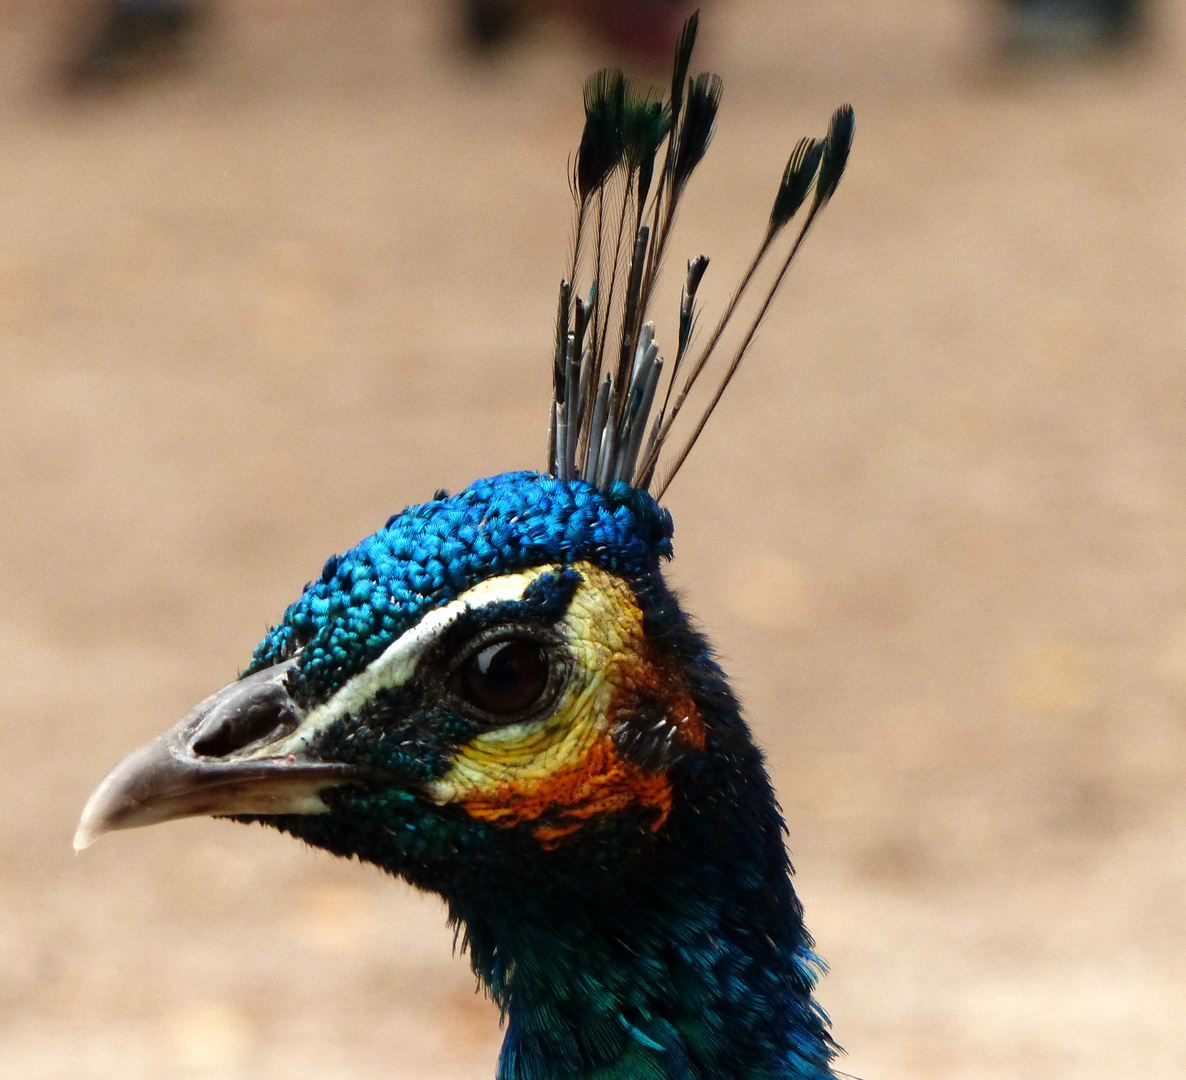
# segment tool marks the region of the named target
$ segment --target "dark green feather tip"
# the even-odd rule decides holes
[[[782,229],[796,214],[804,202],[819,169],[825,144],[813,138],[804,137],[796,146],[787,164],[772,208],[768,233],[771,237]]]
[[[680,126],[677,152],[674,164],[673,179],[675,191],[681,190],[707,151],[713,132],[723,90],[723,81],[717,74],[704,72],[688,82],[688,95],[683,120]]]
[[[815,205],[820,208],[832,197],[844,172],[852,145],[855,127],[855,116],[851,105],[845,104],[836,109],[831,119],[824,146],[816,190]]]
[[[655,158],[659,148],[671,128],[671,114],[666,104],[660,99],[652,97],[649,92],[639,95],[631,85],[627,84],[624,107],[621,118],[621,135],[626,165],[633,172],[637,172],[637,201],[640,206],[646,202],[653,176]]]
[[[622,121],[626,96],[626,78],[620,69],[602,69],[589,78],[585,84],[584,97],[586,120],[577,157],[576,176],[578,196],[583,203],[603,185],[613,171],[622,161],[625,149],[622,136]]]
[[[683,89],[698,31],[698,19],[699,13],[697,9],[685,23],[676,47],[673,69],[670,98],[672,113],[677,116],[682,105]]]

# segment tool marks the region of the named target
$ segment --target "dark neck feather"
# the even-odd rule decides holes
[[[642,832],[636,820],[609,823],[538,868],[517,874],[500,885],[487,875],[483,896],[454,893],[448,898],[454,918],[463,926],[475,971],[505,1011],[507,1027],[498,1080],[580,1080],[780,1078],[823,1080],[834,1052],[826,1019],[810,996],[818,966],[791,881],[782,818],[760,758],[729,690],[702,638],[690,629],[672,601],[667,614],[649,627],[684,657],[685,670],[710,734],[707,750],[674,766],[675,805],[661,833],[631,858],[621,857]]]

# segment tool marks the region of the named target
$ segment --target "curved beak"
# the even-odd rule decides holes
[[[316,814],[329,812],[319,793],[325,788],[369,777],[368,771],[360,767],[316,761],[308,757],[302,740],[292,738],[305,715],[288,694],[285,679],[295,659],[265,669],[223,688],[194,708],[179,725],[128,755],[101,783],[86,804],[73,842],[76,851],[87,847],[104,833],[193,816]]]

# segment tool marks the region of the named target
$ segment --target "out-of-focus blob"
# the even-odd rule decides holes
[[[1006,53],[1012,59],[1023,62],[1040,62],[1050,60],[1092,60],[1116,54],[1134,43],[1146,28],[1146,5],[1140,0],[1010,0],[1005,38]]]
[[[217,14],[217,0],[96,0],[69,51],[65,71],[68,87],[81,90],[113,85],[182,65],[188,58],[205,25]],[[555,19],[573,26],[610,45],[622,58],[644,64],[665,63],[679,35],[680,27],[695,5],[694,0],[455,0],[457,22],[464,44],[480,53],[501,47],[540,21]]]

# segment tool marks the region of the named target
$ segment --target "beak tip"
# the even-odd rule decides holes
[[[92,794],[83,810],[73,840],[73,848],[77,853],[90,847],[101,836],[113,828],[106,795],[109,784],[109,779],[103,782]]]

